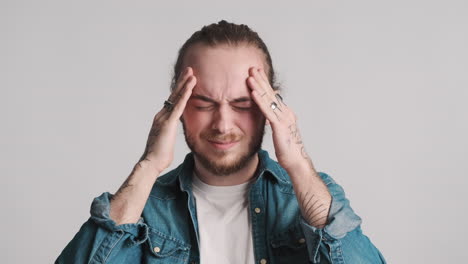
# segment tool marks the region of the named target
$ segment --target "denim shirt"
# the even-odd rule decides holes
[[[259,165],[256,172],[256,178],[249,192],[249,212],[252,223],[252,232],[255,262],[261,264],[292,263],[296,264],[307,263],[386,263],[380,252],[362,232],[360,227],[361,219],[351,208],[342,188],[326,173],[318,173],[328,188],[332,198],[327,224],[323,229],[318,229],[308,224],[301,215],[296,196],[289,175],[276,161],[270,159],[266,151],[259,150]],[[193,154],[189,153],[181,165],[164,175],[158,177],[151,191],[140,219],[137,223],[116,225],[109,215],[111,194],[107,192],[94,199],[91,206],[91,216],[63,251],[55,263],[158,263],[165,264],[200,263],[198,225],[195,200],[191,189],[192,174],[194,163]]]

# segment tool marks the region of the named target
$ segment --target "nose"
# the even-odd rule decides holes
[[[230,132],[232,130],[233,126],[233,115],[232,111],[229,106],[230,105],[224,104],[220,104],[216,110],[213,114],[212,129],[217,131],[221,134],[225,134]]]

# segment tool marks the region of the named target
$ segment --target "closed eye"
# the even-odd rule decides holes
[[[235,109],[243,111],[249,111],[253,108],[249,107],[242,107],[234,106]]]
[[[210,110],[213,108],[213,105],[209,105],[211,106],[195,106],[196,109],[201,110],[205,110],[203,111]]]
[[[252,109],[253,102],[250,100],[247,100],[243,101],[235,102],[231,104],[233,108],[244,111],[247,111]]]

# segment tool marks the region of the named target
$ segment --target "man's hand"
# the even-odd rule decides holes
[[[122,224],[135,223],[139,220],[153,185],[160,173],[170,165],[173,159],[177,125],[195,85],[196,81],[192,68],[188,67],[181,75],[177,81],[176,87],[170,97],[165,103],[163,109],[154,117],[153,124],[148,139],[144,154],[136,165],[131,173],[116,193],[111,197],[110,210],[110,216],[115,222],[118,225]]]
[[[298,129],[296,116],[293,112],[283,101],[279,93],[273,90],[263,69],[253,67],[249,69],[249,75],[247,82],[252,91],[252,97],[263,113],[272,128],[273,140],[276,156],[280,165],[287,171],[290,176],[302,214],[307,223],[318,228],[324,228],[327,223],[329,210],[331,203],[331,197],[326,186],[316,172],[311,160],[306,152]]]
[[[246,81],[252,90],[252,97],[263,113],[272,128],[273,142],[276,156],[280,165],[287,170],[304,164],[309,162],[309,158],[305,150],[296,122],[297,118],[293,111],[284,103],[278,92],[273,90],[263,69],[253,67],[249,69],[249,77]]]
[[[193,70],[191,67],[187,67],[181,74],[177,80],[176,87],[170,96],[167,103],[154,118],[152,126],[148,138],[144,153],[139,162],[146,162],[158,172],[158,174],[168,167],[169,167],[173,160],[174,154],[174,148],[176,137],[177,126],[180,118],[191,95],[193,89],[197,82],[196,78],[193,74]]]

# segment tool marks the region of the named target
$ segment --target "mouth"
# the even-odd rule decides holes
[[[214,141],[208,140],[209,143],[217,149],[222,150],[226,150],[231,148],[236,145],[239,141],[221,142],[223,141]]]

